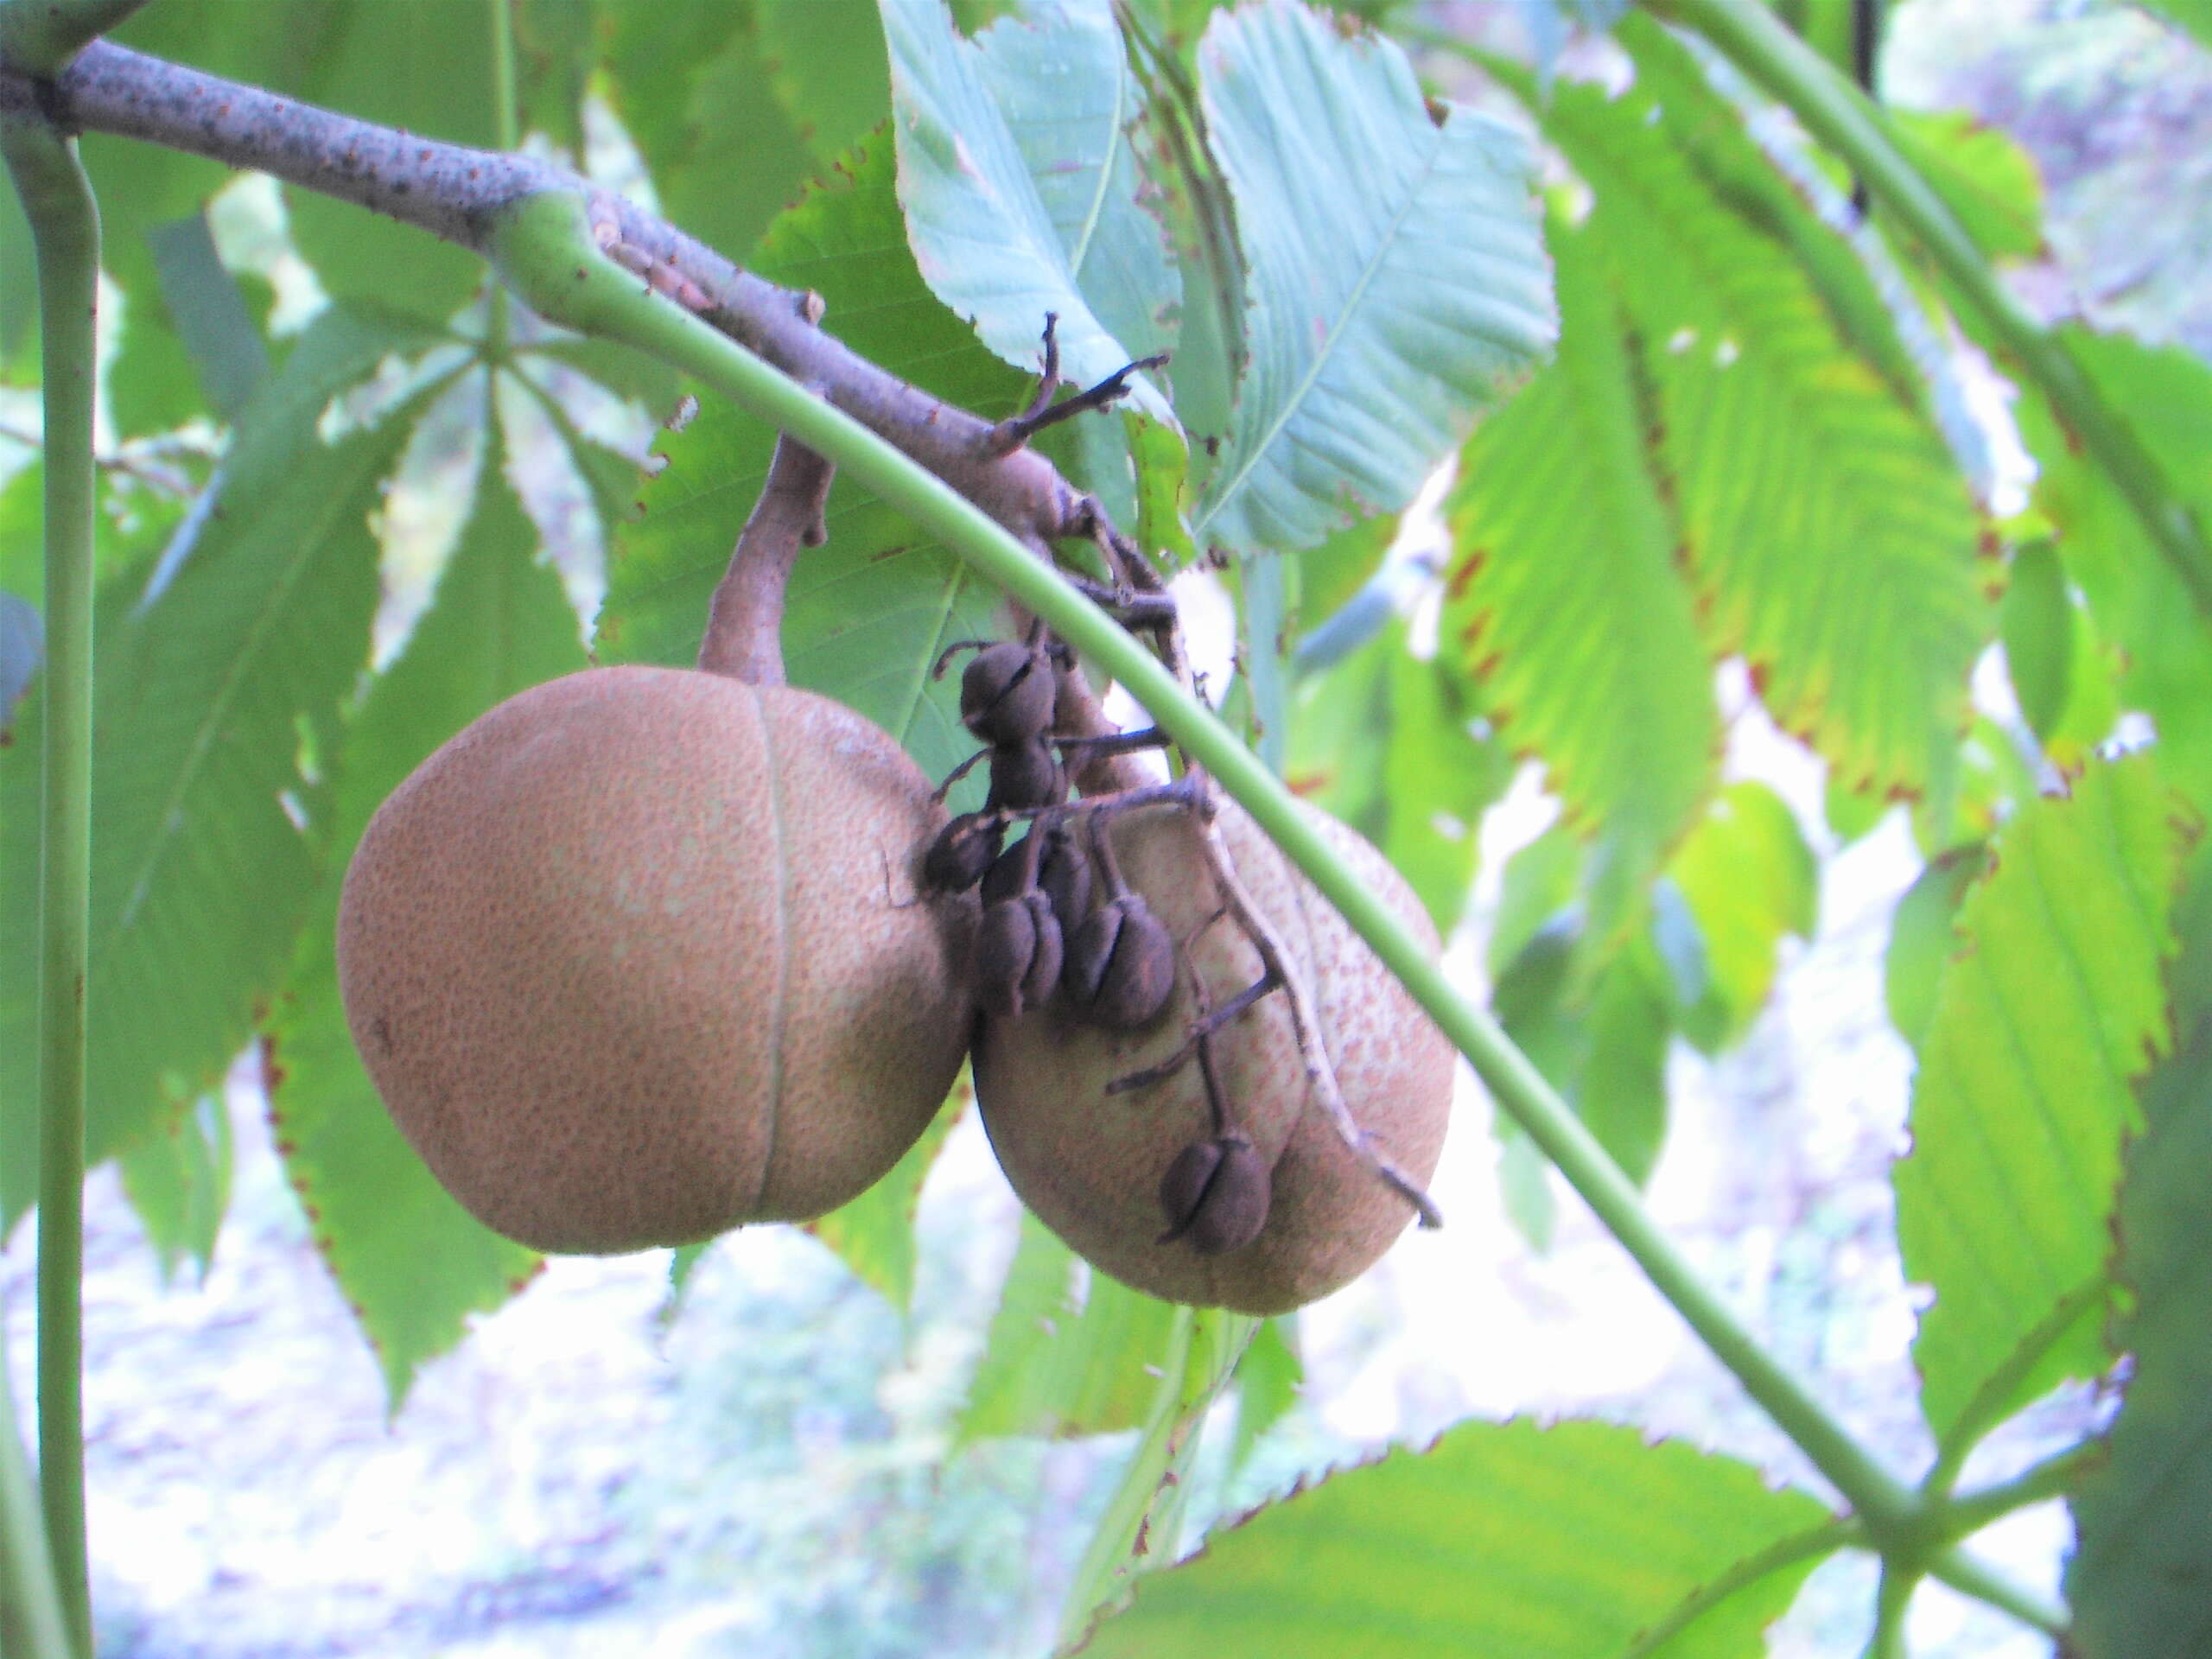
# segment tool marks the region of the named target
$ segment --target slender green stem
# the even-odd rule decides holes
[[[4,1326],[0,1325],[0,1652],[13,1655],[21,1650],[30,1659],[69,1659],[70,1649],[50,1552],[39,1510],[35,1478],[24,1452],[4,1350]]]
[[[1340,912],[1473,1065],[1502,1106],[1520,1122],[1707,1345],[1880,1535],[1913,1532],[1920,1516],[1919,1497],[1885,1470],[1743,1326],[1650,1218],[1632,1184],[1491,1017],[1460,997],[1418,941],[1333,852],[1282,784],[1135,640],[976,506],[898,450],[693,316],[655,296],[598,252],[575,197],[545,194],[518,203],[492,235],[492,256],[528,302],[554,320],[635,346],[701,380],[841,465],[855,480],[947,543],[1122,683],[1197,764],[1205,767]]]
[[[0,5],[0,58],[48,78],[57,73],[74,54],[99,35],[116,27],[144,5],[148,0],[18,0]]]
[[[2063,1637],[2070,1625],[2070,1615],[2063,1604],[2055,1602],[2012,1581],[2009,1578],[1962,1550],[1954,1548],[1936,1557],[1929,1564],[1929,1573],[1959,1592],[2007,1612],[2018,1619],[2055,1637]]]
[[[0,144],[34,236],[41,301],[44,411],[45,636],[39,1049],[41,1121],[37,1259],[39,1460],[45,1525],[73,1646],[82,1656],[91,1652],[81,1411],[81,1285],[92,658],[94,321],[99,245],[97,207],[73,146],[41,120],[0,121]]]
[[[2100,1440],[2085,1441],[2050,1456],[2015,1478],[1952,1499],[1939,1510],[1936,1518],[1945,1536],[1960,1539],[2024,1508],[2069,1495],[2081,1473],[2105,1456],[2107,1449]]]
[[[1894,1560],[1884,1560],[1877,1597],[1875,1624],[1865,1652],[1865,1659],[1908,1659],[1904,1624],[1919,1572],[1905,1567]]]
[[[2041,325],[2006,288],[1963,226],[1915,167],[1896,149],[1866,95],[1797,36],[1760,0],[1649,0],[1652,10],[1698,31],[1745,74],[1790,109],[1808,131],[1848,163],[1872,196],[1917,239],[2019,369],[2044,394],[2122,493],[2152,541],[2181,577],[2202,610],[2212,611],[2212,556],[2201,526],[2174,493],[2164,471],[2121,413],[2107,401],[2058,335]]]

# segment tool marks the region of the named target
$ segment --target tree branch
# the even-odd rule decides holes
[[[1088,499],[1033,448],[994,453],[995,423],[941,401],[852,352],[818,327],[820,300],[768,283],[664,220],[562,168],[527,156],[473,149],[366,122],[99,41],[86,48],[52,83],[41,82],[0,39],[0,116],[50,114],[67,129],[129,137],[252,170],[370,209],[489,257],[499,224],[526,198],[549,194],[580,198],[599,247],[634,273],[793,378],[817,386],[831,404],[890,441],[972,500],[1040,555],[1057,538],[1084,532]]]

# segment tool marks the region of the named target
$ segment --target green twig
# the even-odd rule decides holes
[[[92,191],[72,145],[41,119],[0,118],[0,144],[35,240],[41,306],[45,452],[43,800],[40,887],[39,1071],[41,1102],[37,1283],[39,1464],[45,1527],[73,1649],[88,1658],[91,1649],[81,1411],[81,1274],[92,731],[94,483],[92,416],[96,379],[94,329],[100,233]]]
[[[2133,429],[2087,376],[2061,337],[2042,326],[2011,293],[1957,219],[1914,166],[1897,149],[1866,95],[1797,36],[1760,0],[1649,0],[1654,12],[1694,29],[1749,78],[1788,107],[1810,133],[1847,162],[1872,197],[1916,238],[2025,377],[2050,400],[2059,417],[2113,480],[2156,546],[2181,577],[2202,610],[2212,611],[2212,557],[2199,526]]]
[[[35,1479],[24,1452],[4,1351],[4,1325],[0,1323],[0,1651],[13,1656],[20,1649],[30,1659],[68,1659],[70,1651],[51,1555],[40,1514]]]
[[[1908,1659],[1904,1623],[1920,1575],[1918,1572],[1901,1566],[1897,1561],[1884,1560],[1878,1592],[1874,1627],[1865,1651],[1865,1659]]]
[[[1880,1536],[1917,1535],[1921,1499],[1880,1465],[1743,1326],[1650,1218],[1633,1185],[1490,1015],[1462,999],[1424,949],[1313,827],[1283,785],[1132,638],[976,506],[898,450],[690,314],[660,298],[600,253],[575,195],[546,194],[525,200],[504,214],[488,238],[493,257],[529,303],[555,321],[626,342],[684,371],[840,465],[860,484],[942,539],[1127,688],[1196,763],[1205,767],[1340,912],[1473,1065],[1503,1108],[1518,1120],[1699,1335]]]
[[[1928,1567],[1930,1574],[1961,1592],[1997,1608],[2056,1638],[2065,1635],[2071,1621],[2066,1607],[2025,1588],[1962,1550],[1953,1549],[1936,1557]]]
[[[2037,1463],[2017,1477],[1953,1499],[1940,1510],[1937,1518],[1945,1536],[1961,1539],[2019,1510],[2069,1495],[2082,1471],[2102,1459],[2107,1451],[2101,1441],[2090,1440],[2067,1448]]]

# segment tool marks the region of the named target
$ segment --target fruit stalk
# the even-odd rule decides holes
[[[834,477],[834,465],[785,435],[779,436],[760,494],[736,542],[728,567],[713,594],[709,621],[697,658],[697,668],[760,686],[786,683],[780,636],[788,582],[800,551],[825,541],[824,505]]]

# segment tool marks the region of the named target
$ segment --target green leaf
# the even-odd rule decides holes
[[[1686,1029],[1708,1052],[1738,1039],[1764,1004],[1777,969],[1779,943],[1785,934],[1809,940],[1817,925],[1819,885],[1817,863],[1788,806],[1766,785],[1745,781],[1724,789],[1669,865],[1669,875],[1686,902],[1702,942],[1707,996]]]
[[[119,1160],[124,1190],[157,1254],[165,1286],[173,1279],[181,1260],[192,1258],[203,1281],[209,1268],[231,1192],[233,1165],[233,1137],[229,1116],[220,1093],[203,1096],[165,1127],[127,1150]]]
[[[1259,1440],[1296,1405],[1305,1373],[1296,1339],[1296,1314],[1293,1313],[1268,1319],[1261,1324],[1236,1370],[1237,1418],[1230,1456],[1231,1470],[1243,1467]]]
[[[1173,1559],[1192,1485],[1191,1478],[1207,1412],[1230,1382],[1262,1322],[1248,1316],[1214,1310],[1177,1308],[1150,1408],[1136,1446],[1077,1567],[1065,1600],[1061,1626],[1062,1646],[1071,1645],[1092,1623],[1103,1607],[1123,1596],[1131,1584]]]
[[[1930,861],[1897,905],[1885,962],[1885,1002],[1892,1026],[1917,1051],[1932,1020],[1943,973],[1959,949],[1956,914],[1969,888],[1986,873],[1990,855],[1986,843],[1976,841],[1944,851]]]
[[[2023,429],[2041,466],[2035,499],[2060,531],[2060,550],[2067,571],[2085,593],[2099,633],[2124,654],[2118,690],[2126,705],[2148,712],[2157,724],[2170,775],[2203,807],[2212,807],[2212,626],[2167,559],[2151,543],[2129,506],[2103,472],[2051,425],[2046,410],[2033,399],[2023,405]],[[2212,524],[2212,369],[2184,349],[2152,347],[2126,337],[2067,327],[2063,340],[2113,409],[2134,418],[2138,436],[2163,469],[2177,503],[2193,512],[2200,524]]]
[[[1626,1652],[1660,1626],[1682,1629],[1667,1653],[1744,1659],[1763,1653],[1762,1630],[1782,1612],[1820,1554],[1825,1509],[1804,1493],[1769,1489],[1757,1468],[1675,1443],[1648,1444],[1634,1429],[1576,1421],[1546,1428],[1520,1421],[1460,1424],[1424,1451],[1395,1450],[1375,1464],[1342,1472],[1211,1535],[1199,1556],[1140,1583],[1131,1608],[1103,1624],[1084,1652],[1095,1658],[1198,1659],[1226,1653],[1399,1659],[1447,1655],[1511,1655],[1516,1659],[1583,1659]],[[1767,1557],[1771,1571],[1745,1572]]]
[[[2069,702],[2074,638],[2074,608],[2067,592],[2065,572],[2050,542],[2039,540],[2023,544],[2015,553],[1999,622],[2008,671],[2024,718],[2039,740],[2048,740]]]
[[[958,1428],[963,1441],[1005,1435],[1076,1436],[1136,1428],[1146,1421],[1159,1387],[1157,1368],[1168,1351],[1179,1310],[1090,1269],[1026,1210],[1018,1244]]]
[[[2177,26],[2192,33],[2201,46],[2212,50],[2212,0],[2146,0],[2149,6]]]
[[[456,143],[491,148],[498,144],[491,20],[482,8],[448,4],[395,8],[378,0],[329,5],[327,24],[296,95],[362,118]],[[486,280],[484,264],[475,255],[423,231],[317,192],[287,187],[286,200],[292,239],[326,289],[336,296],[368,298],[425,318],[442,320],[475,295]],[[404,283],[393,282],[394,271],[404,271]]]
[[[108,584],[100,603],[93,766],[94,835],[88,980],[89,1160],[111,1156],[149,1131],[168,1099],[208,1086],[246,1039],[255,1010],[281,977],[320,874],[315,849],[286,810],[303,785],[297,764],[300,722],[327,726],[366,658],[377,588],[376,548],[369,521],[404,433],[396,419],[324,448],[306,428],[288,470],[262,474],[256,488],[226,486],[188,559],[154,601],[128,577]],[[26,717],[0,765],[0,1196],[11,1219],[31,1201],[35,1135],[32,1077],[38,747],[35,721]]]
[[[755,0],[761,53],[782,109],[812,155],[822,163],[832,162],[854,142],[879,127],[890,114],[891,93],[883,26],[874,0]]]
[[[1473,435],[1445,511],[1455,547],[1443,627],[1459,661],[1484,688],[1489,716],[1516,746],[1540,757],[1573,822],[1604,849],[1592,902],[1594,931],[1611,942],[1636,924],[1649,883],[1716,786],[1721,733],[1708,658],[1675,557],[1677,534],[1650,464],[1631,354],[1599,248],[1555,215],[1549,233],[1559,285],[1562,330],[1558,360]]]
[[[1494,119],[1452,105],[1434,121],[1402,50],[1370,33],[1349,37],[1294,0],[1271,0],[1214,16],[1198,53],[1207,133],[1233,192],[1249,286],[1249,356],[1221,462],[1211,475],[1197,525],[1209,542],[1239,550],[1300,550],[1359,515],[1401,510],[1475,423],[1549,347],[1555,330],[1524,142]]]
[[[1555,824],[1510,857],[1503,874],[1500,899],[1487,952],[1487,965],[1493,978],[1502,974],[1541,930],[1576,900],[1582,852],[1572,833],[1563,824]]]
[[[2099,1333],[2122,1141],[2138,1120],[2129,1085],[2170,1041],[2161,964],[2171,951],[2168,908],[2190,824],[2149,756],[2090,767],[2065,798],[2034,801],[1996,839],[1991,871],[1965,899],[1957,923],[1966,945],[1946,969],[1922,1046],[1912,1110],[1913,1149],[1893,1170],[1905,1274],[1935,1290],[1915,1344],[1928,1421],[1952,1452],[2057,1380],[2101,1372],[2108,1361]]]
[[[1686,50],[1646,18],[1632,15],[1619,31],[1637,56],[1637,83],[1616,99],[1592,86],[1561,86],[1545,128],[1597,196],[1587,232],[1608,251],[1656,401],[1653,434],[1710,650],[1746,655],[1768,707],[1834,763],[1848,789],[1918,793],[1938,782],[1968,716],[1967,676],[1993,620],[1981,589],[1980,521],[1967,483],[1891,359],[1862,266],[1832,232],[1774,213],[1772,169],[1747,149],[1739,113],[1707,88]]]
[[[2073,1504],[2080,1542],[2065,1578],[2079,1652],[2089,1659],[2114,1655],[2201,1655],[2212,1631],[2212,1534],[2202,1522],[2212,1508],[2212,1245],[2206,1219],[2204,1171],[2212,1167],[2212,1006],[2204,983],[2179,970],[2172,976],[2177,1036],[2175,1050],[2143,1082],[2145,1133],[2130,1146],[2119,1206],[2117,1275],[2135,1300],[2120,1336],[2135,1357],[2104,1458],[2083,1475]],[[2200,853],[2180,914],[2185,963],[2212,961],[2212,858]]]
[[[518,76],[518,124],[523,133],[542,132],[572,156],[581,157],[585,148],[582,108],[594,60],[593,0],[519,0],[510,9]]]
[[[1045,317],[1054,313],[1064,375],[1079,385],[1103,380],[1158,343],[1176,295],[1159,230],[1135,203],[1135,166],[1122,130],[1135,118],[1135,87],[1107,9],[1096,4],[1034,7],[1031,21],[1001,20],[978,42],[959,38],[940,0],[885,0],[882,16],[891,50],[899,198],[918,269],[940,301],[974,323],[982,342],[1006,361],[1027,370],[1039,361]],[[1173,420],[1167,402],[1147,376],[1132,377],[1129,406],[1165,423]],[[1116,324],[1137,332],[1117,339]]]
[[[2042,252],[2043,181],[2034,160],[2015,137],[1961,111],[1921,111],[1887,106],[1879,111],[1892,139],[1959,219],[1978,247],[1989,257],[2032,257]]]
[[[929,670],[947,643],[995,632],[995,596],[943,547],[923,539],[912,525],[841,479],[828,503],[829,542],[800,560],[788,597],[783,640],[791,682],[836,697],[884,727],[933,775],[942,775],[974,749],[957,717],[957,677],[932,682]],[[906,250],[893,190],[891,147],[879,142],[778,222],[753,263],[760,276],[825,296],[828,327],[857,352],[948,401],[984,409],[1012,407],[1021,385],[928,294]],[[694,659],[712,592],[766,474],[773,430],[716,399],[683,431],[663,438],[666,467],[642,488],[643,518],[621,528],[595,643],[602,659],[684,664]]]
[[[162,301],[190,357],[208,406],[222,420],[236,419],[268,370],[269,353],[236,279],[221,264],[204,213],[152,227],[149,236]]]
[[[610,99],[649,166],[664,213],[732,259],[744,263],[777,213],[796,200],[815,169],[814,157],[779,99],[754,23],[754,9],[727,0],[665,0],[650,6],[625,5],[603,15],[608,32],[607,85]]]
[[[1617,956],[1592,976],[1579,976],[1577,957],[1586,941],[1571,914],[1564,914],[1532,936],[1496,978],[1492,1008],[1509,1036],[1569,1103],[1630,1179],[1640,1184],[1649,1175],[1664,1138],[1668,1110],[1663,1072],[1673,1020],[1643,963],[1633,956]],[[1539,1214],[1530,1216],[1532,1242],[1547,1230]],[[1500,1130],[1510,1140],[1520,1132],[1500,1121]]]
[[[321,1249],[380,1359],[391,1410],[398,1409],[418,1365],[461,1340],[468,1314],[497,1307],[535,1272],[536,1254],[494,1235],[472,1218],[439,1185],[392,1124],[354,1050],[340,1001],[334,961],[336,880],[324,886],[269,1026],[270,1094],[277,1142]],[[483,467],[474,510],[430,606],[397,663],[377,681],[340,741],[330,869],[340,872],[376,806],[435,747],[481,713],[519,690],[585,666],[579,627],[556,574],[536,563],[537,536],[502,475],[496,452]]]
[[[913,1225],[921,1189],[969,1092],[963,1084],[893,1167],[859,1196],[820,1218],[805,1224],[805,1230],[827,1244],[861,1279],[903,1311],[911,1306],[918,1251]]]
[[[1322,674],[1306,677],[1294,691],[1286,776],[1294,787],[1372,841],[1412,887],[1443,936],[1448,937],[1464,909],[1477,864],[1480,817],[1510,781],[1510,763],[1499,744],[1474,735],[1465,678],[1440,658],[1416,658],[1408,647],[1405,626],[1394,620],[1351,657]]]

